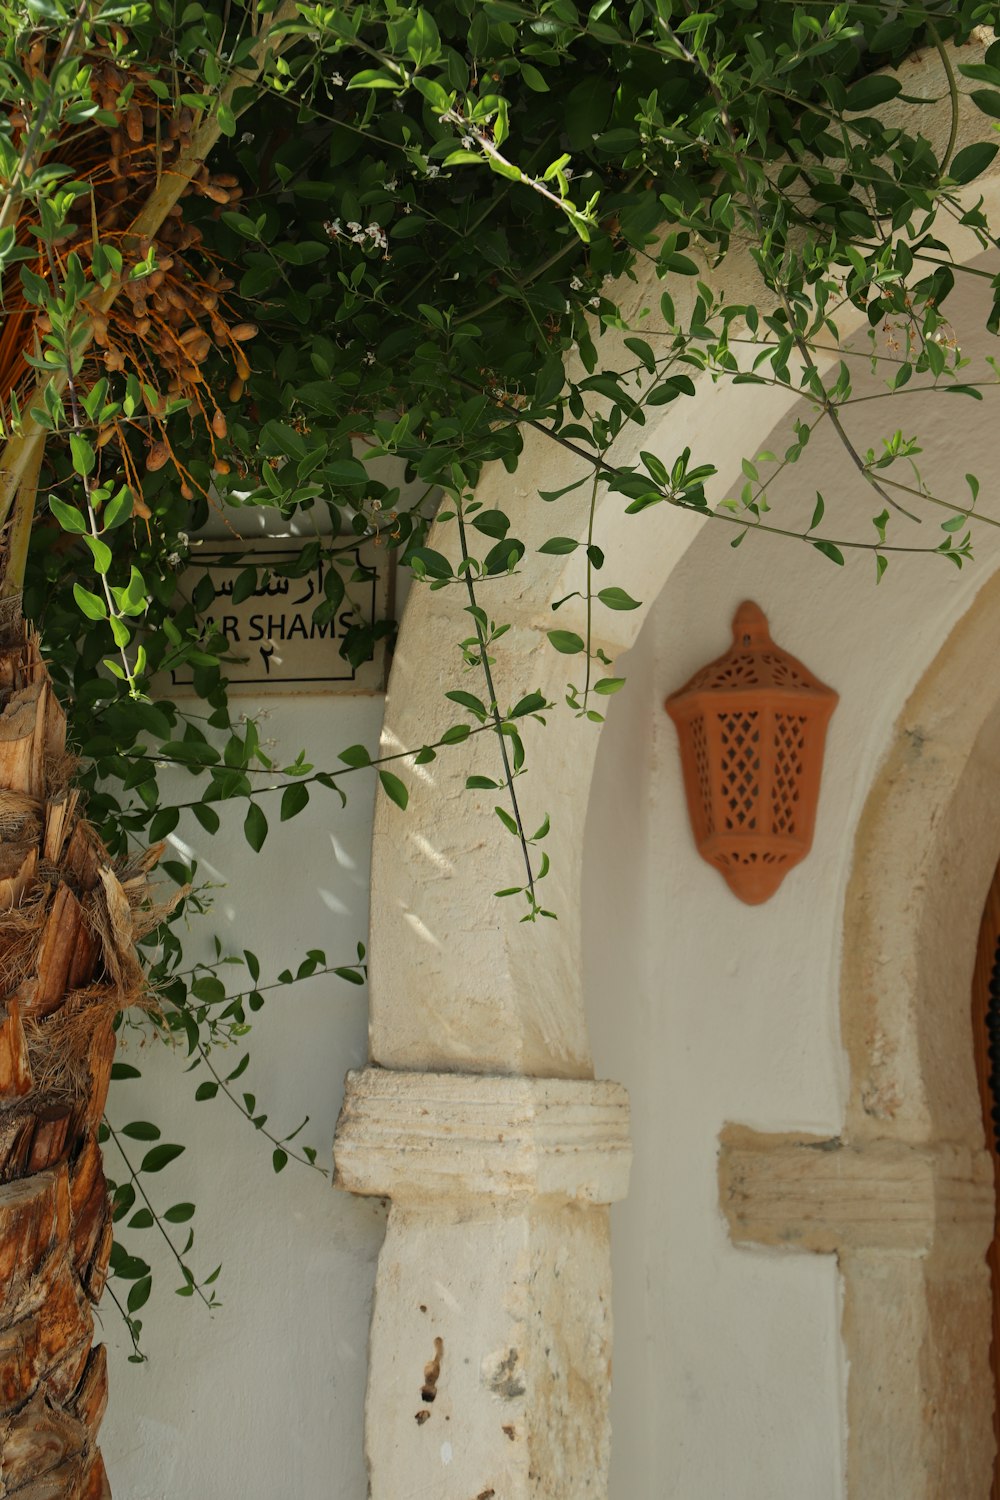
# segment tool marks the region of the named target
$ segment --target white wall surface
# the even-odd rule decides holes
[[[838,1003],[841,914],[856,821],[901,705],[1000,557],[992,531],[981,532],[978,562],[959,573],[939,558],[896,559],[876,592],[871,556],[850,554],[842,570],[802,544],[752,536],[734,553],[728,528],[708,523],[683,555],[622,670],[630,686],[611,703],[591,799],[584,895],[585,969],[597,1074],[626,1082],[633,1096],[636,1163],[630,1199],[615,1211],[616,1337],[611,1500],[842,1500],[845,1372],[839,1335],[840,1283],[832,1259],[733,1250],[717,1207],[717,1134],[728,1119],[774,1130],[838,1131],[845,1086]],[[150,1364],[134,1368],[112,1307],[103,1318],[113,1350],[112,1397],[102,1442],[118,1500],[277,1500],[363,1500],[362,1410],[371,1281],[383,1224],[377,1206],[344,1197],[294,1163],[275,1179],[265,1145],[223,1101],[194,1105],[182,1059],[146,1049],[142,1085],[115,1087],[113,1119],[154,1118],[168,1139],[199,1142],[160,1178],[166,1201],[197,1201],[195,1262],[205,1271],[221,1260],[223,1308],[210,1320],[197,1301],[173,1297],[176,1275],[156,1256],[159,1285],[144,1317]],[[661,699],[729,644],[732,613],[745,596],[767,610],[776,638],[842,694],[831,728],[814,852],[764,908],[744,907],[693,851],[673,731]],[[244,845],[239,810],[214,840],[192,826],[178,832],[226,884],[202,930],[260,953],[266,980],[313,945],[348,961],[366,931],[371,794],[356,789],[345,813],[331,795],[284,829],[275,821],[262,857]],[[255,1021],[246,1084],[278,1125],[314,1116],[307,1135],[327,1159],[345,1070],[366,1060],[365,992],[335,981],[315,980],[275,998]],[[996,401],[912,397],[890,421],[878,402],[856,408],[858,441],[875,443],[903,417],[926,441],[921,467],[932,486],[962,502],[966,469],[980,473],[988,512],[1000,473],[995,447]],[[272,699],[266,733],[290,759],[302,744],[318,762],[355,740],[377,741],[381,699]],[[851,535],[870,536],[875,506],[830,437],[818,438],[772,496],[777,521],[809,516],[819,486]],[[898,538],[918,544],[941,538],[932,520]],[[636,553],[603,537],[612,568]],[[768,436],[761,422],[760,447],[783,448],[790,426]],[[959,334],[975,343],[960,299],[953,310]],[[723,459],[739,462],[716,433]],[[606,581],[630,587],[623,571]]]
[[[631,1091],[636,1157],[629,1199],[613,1209],[615,1352],[610,1500],[841,1500],[844,1494],[844,1363],[840,1338],[841,1292],[834,1258],[734,1249],[718,1209],[717,1136],[726,1121],[745,1122],[761,1130],[838,1133],[847,1080],[839,1033],[839,976],[843,898],[857,820],[899,710],[954,625],[998,563],[997,531],[980,529],[976,562],[959,572],[940,558],[895,558],[877,590],[871,555],[857,554],[840,569],[801,543],[754,535],[733,552],[728,527],[709,525],[700,533],[659,598],[633,650],[615,665],[629,687],[613,701],[601,744],[590,806],[584,881],[585,974],[597,1076],[622,1080]],[[842,694],[830,731],[814,849],[764,907],[744,906],[695,851],[689,827],[675,733],[661,703],[698,668],[729,648],[731,616],[743,598],[753,598],[768,612],[774,638]],[[854,408],[853,431],[865,447],[902,421],[925,441],[920,468],[935,492],[967,504],[966,470],[983,478],[984,510],[998,516],[997,392],[983,401],[914,397],[905,409],[874,402]],[[776,524],[807,524],[817,487],[847,520],[832,534],[864,537],[876,510],[830,433],[818,437],[771,495]],[[933,546],[942,538],[933,515],[920,528],[906,526],[900,540]],[[964,346],[978,341],[968,304],[956,300],[953,316]],[[760,448],[784,450],[791,429],[760,435]]]
[[[173,1295],[182,1278],[152,1230],[130,1234],[129,1245],[155,1266],[154,1295],[141,1314],[148,1364],[128,1364],[129,1339],[107,1295],[100,1310],[110,1357],[110,1402],[101,1437],[115,1500],[361,1500],[366,1492],[362,1417],[371,1293],[384,1216],[379,1204],[334,1191],[326,1178],[292,1161],[275,1177],[269,1144],[222,1098],[196,1104],[192,1095],[205,1070],[185,1076],[185,1057],[157,1043],[138,1050],[133,1040],[120,1056],[142,1067],[142,1081],[114,1083],[107,1112],[116,1125],[138,1118],[158,1123],[165,1139],[187,1144],[185,1155],[148,1181],[162,1208],[180,1200],[197,1203],[192,1263],[203,1276],[223,1262],[217,1287],[223,1306],[211,1316],[197,1299]],[[318,946],[337,964],[356,962],[356,943],[367,940],[369,851],[374,777],[366,772],[351,776],[346,810],[334,794],[315,789],[310,807],[291,823],[279,824],[276,795],[269,800],[270,832],[261,855],[254,855],[242,837],[243,806],[222,807],[223,829],[212,839],[190,820],[175,835],[200,861],[200,877],[220,882],[210,915],[192,920],[188,961],[207,956],[213,931],[229,952],[248,947],[260,957],[263,984]],[[344,1074],[367,1058],[367,991],[330,976],[271,992],[246,1041],[253,1061],[238,1086],[254,1092],[277,1135],[292,1129],[306,1113],[313,1117],[298,1141],[313,1145],[327,1170]],[[375,752],[382,719],[383,697],[339,696],[267,698],[261,735],[280,764],[304,748],[318,767],[335,762],[337,750],[362,740]],[[107,1146],[108,1172],[122,1180],[114,1146]],[[246,980],[236,968],[220,971],[236,990]],[[239,1055],[216,1053],[229,1072]],[[234,707],[254,711],[262,705],[233,698]],[[182,796],[192,780],[178,776]]]

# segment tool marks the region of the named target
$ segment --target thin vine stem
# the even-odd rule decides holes
[[[198,1052],[219,1088],[244,1118],[254,1124],[255,1118],[242,1102],[229,1089],[226,1081],[215,1068],[210,1059],[208,1049],[199,1041],[197,1045]],[[262,1125],[255,1125],[256,1130],[289,1158],[308,1166],[325,1177],[329,1175],[327,1169],[321,1167],[314,1161],[310,1161],[308,1157],[290,1148],[287,1143],[288,1138],[284,1141],[277,1138]]]
[[[206,1307],[211,1309],[212,1304],[206,1296],[168,1234],[141,1181],[141,1175],[132,1164],[121,1142],[119,1135],[105,1115],[104,1123],[130,1175],[131,1180],[153,1218],[157,1228],[181,1270],[187,1283],[190,1277],[190,1283]]]
[[[585,709],[589,698],[592,666],[592,655],[593,573],[592,554],[595,516],[600,480],[600,471],[595,469],[592,482],[588,511],[588,524],[586,554],[586,661],[583,701]]]
[[[746,168],[739,141],[733,126],[724,97],[715,79],[696,54],[683,43],[666,21],[661,20],[661,26],[689,63],[701,73],[719,109],[719,118],[728,138],[746,198],[748,208],[758,232],[762,251],[767,242],[767,231]],[[919,524],[920,518],[903,506],[885,490],[871,474],[843,426],[835,403],[825,394],[823,405],[827,416],[843,448],[862,477],[888,506]],[[821,389],[825,389],[810,349],[797,325],[795,314],[785,283],[775,271],[773,284],[784,309],[789,332],[805,366],[816,377]]]
[[[22,195],[21,190],[22,184],[34,167],[33,156],[55,99],[55,91],[51,86],[34,115],[28,135],[21,149],[13,175],[4,195],[3,205],[0,209],[0,228],[6,227]],[[63,40],[49,76],[54,77],[72,55],[87,23],[91,0],[83,0],[76,15]]]
[[[75,374],[73,350],[68,328],[63,333],[66,388],[69,396],[73,433],[82,439],[84,432]],[[91,486],[88,478],[81,476],[91,537],[97,541],[101,535],[91,497]],[[123,624],[104,569],[99,573],[109,620],[115,619]],[[123,646],[117,645],[129,691],[134,696],[136,692],[135,677],[127,655]],[[51,246],[47,242],[45,247],[55,298],[59,297],[58,272]],[[10,583],[19,587],[23,582],[23,573],[20,578],[12,576]],[[22,558],[22,568],[27,560],[27,549]]]
[[[147,1356],[143,1353],[135,1332],[135,1324],[132,1316],[128,1313],[115,1292],[110,1280],[105,1285],[104,1290],[110,1297],[125,1324],[130,1337],[134,1353],[133,1358],[138,1361],[147,1362]]]
[[[254,993],[262,994],[278,988],[285,988],[290,983],[302,983],[309,979],[321,977],[334,972],[338,969],[359,969],[363,967],[363,963],[356,962],[339,965],[330,965],[316,969],[309,974],[290,981],[278,980],[265,985],[252,984],[235,993],[226,995],[214,1004],[220,1006],[240,1000],[246,995]],[[195,975],[214,972],[218,964],[227,961],[221,958],[216,965],[206,964],[197,964],[186,970],[173,970],[160,983],[168,983]]]
[[[648,492],[658,494],[661,501],[677,508],[692,512],[708,520],[715,520],[747,527],[814,545],[816,541],[825,541],[836,547],[873,552],[888,552],[904,554],[938,555],[938,547],[912,546],[813,536],[810,532],[780,527],[758,521],[750,522],[725,510],[712,509],[666,492],[650,478]],[[527,425],[599,471],[610,480],[634,479],[634,473],[623,469],[588,451],[538,420],[527,416],[511,405],[501,402],[500,406],[514,419]],[[965,512],[963,507],[953,507],[957,511]],[[475,389],[471,382],[461,382]]]
[[[957,140],[959,125],[959,91],[956,77],[950,57],[933,22],[929,20],[927,24],[928,33],[941,60],[946,77],[950,96],[951,115],[949,137],[940,164],[941,173],[945,173],[952,158]]]
[[[507,789],[526,871],[527,893],[534,913],[538,908],[535,891],[535,878],[513,778],[513,774],[503,731],[503,719],[499,711],[488,651],[486,633],[482,624],[482,611],[478,605],[472,580],[471,558],[469,550],[461,495],[455,494],[455,503],[465,582],[470,603],[469,612],[473,620],[479,645],[479,655],[489,695],[489,710],[499,743]]]

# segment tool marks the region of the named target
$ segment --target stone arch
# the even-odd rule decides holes
[[[901,1434],[911,1437],[918,1470],[909,1493],[929,1496],[951,1485],[957,1494],[989,1495],[993,1457],[993,1379],[990,1366],[991,1286],[985,1255],[993,1233],[992,1165],[985,1154],[980,1101],[974,1073],[970,994],[982,910],[1000,852],[1000,579],[994,577],[953,632],[909,701],[860,823],[845,910],[842,1024],[851,1077],[845,1132],[852,1143],[891,1142],[935,1164],[926,1245],[916,1266],[889,1254],[877,1267],[858,1258],[844,1269],[860,1316],[845,1318],[845,1341],[852,1369],[848,1392],[850,1494],[878,1496],[879,1437],[873,1408],[891,1403]],[[909,1346],[891,1368],[877,1350],[906,1308]],[[908,1354],[919,1373],[918,1385],[904,1378]]]
[[[993,1167],[985,1149],[973,1049],[970,996],[982,910],[1000,854],[1000,577],[994,574],[942,646],[898,718],[889,749],[868,792],[857,831],[844,911],[840,1025],[851,1073],[844,1129],[833,1141],[726,1128],[720,1165],[722,1201],[735,1242],[837,1254],[845,1285],[843,1336],[848,1364],[848,1495],[854,1500],[989,1495],[992,1482],[994,1381],[990,1363],[992,1292],[986,1255],[994,1230]]]
[[[467,757],[453,755],[413,770],[408,824],[384,797],[377,800],[373,838],[371,933],[393,932],[393,942],[373,941],[370,962],[372,1059],[385,1067],[469,1066],[471,1070],[586,1077],[591,1070],[579,978],[579,892],[584,820],[598,742],[567,715],[541,733],[526,725],[526,742],[540,751],[532,777],[522,784],[528,822],[549,813],[553,822],[551,900],[561,916],[525,941],[520,910],[492,898],[501,874],[518,875],[510,841],[490,812],[496,797],[466,791]],[[642,447],[671,453],[688,444],[696,460],[710,452],[719,469],[714,498],[720,499],[737,485],[741,461],[801,400],[796,389],[734,385],[700,372],[692,399],[652,410],[646,427],[626,426],[607,456],[613,464],[637,463]],[[451,721],[441,682],[470,626],[461,591],[419,588],[409,597],[387,699],[383,748],[391,752],[430,741]],[[594,537],[606,554],[605,575],[622,580],[643,603],[635,612],[602,611],[593,640],[612,660],[633,645],[655,599],[708,520],[662,504],[622,526],[622,498],[603,489],[596,497]],[[525,569],[504,592],[502,619],[510,624],[494,673],[499,696],[512,702],[533,688],[562,703],[568,662],[549,647],[545,633],[554,625],[585,631],[585,604],[577,599],[562,606],[555,622],[551,606],[578,588],[573,556],[554,569]],[[516,475],[492,467],[475,494],[484,507],[504,510],[530,555],[556,531],[587,539],[587,489],[553,506],[538,504],[538,491],[556,490],[591,472],[589,465],[530,428]],[[936,53],[905,64],[904,91],[940,99],[919,113],[920,131],[942,147],[952,124],[946,82]],[[703,277],[737,303],[767,297],[748,251],[735,248],[719,268],[702,267]],[[634,284],[618,289],[629,321],[658,306],[660,285],[648,263]],[[935,228],[959,260],[974,260],[982,251],[973,233],[949,219]],[[1000,211],[1000,157],[992,176],[977,180],[968,201],[982,200],[985,213]],[[601,340],[602,361],[634,364],[619,332],[608,331]],[[958,144],[979,138],[981,116],[963,96]],[[457,560],[454,523],[436,528],[431,545]],[[863,312],[845,306],[839,315],[844,339],[868,325]],[[675,298],[680,318],[696,293],[689,281]],[[414,981],[423,984],[421,1006],[411,1003]]]
[[[384,797],[377,802],[373,842],[370,1051],[372,1067],[350,1079],[336,1150],[340,1186],[393,1199],[376,1292],[368,1397],[368,1452],[374,1500],[422,1487],[446,1500],[496,1494],[507,1500],[601,1500],[606,1486],[610,1271],[606,1205],[624,1192],[628,1103],[614,1085],[594,1084],[580,978],[580,887],[585,817],[599,734],[565,716],[544,731],[525,725],[534,770],[519,789],[528,827],[552,817],[546,899],[560,917],[526,930],[512,901],[497,902],[494,891],[516,879],[516,849],[490,811],[497,796],[466,791],[467,774],[487,768],[464,752],[409,769],[410,807],[405,819]],[[441,695],[469,623],[459,591],[417,589],[408,603],[387,701],[383,748],[392,753],[435,740],[453,718]],[[725,433],[717,499],[737,476],[741,457],[797,403],[795,391],[736,387],[703,376],[684,408],[681,440],[673,407],[640,432],[626,428],[610,458],[631,463],[640,447],[707,447]],[[619,525],[620,499],[602,494],[596,504],[595,538],[606,551],[608,571],[646,601],[639,611],[604,615],[595,642],[612,660],[633,643],[651,606],[706,520],[662,506],[630,530]],[[566,663],[546,643],[553,603],[577,583],[527,569],[505,593],[502,618],[510,624],[495,671],[499,699],[511,703],[536,688],[558,703],[565,693]],[[585,538],[586,510],[551,512],[536,497],[587,472],[587,465],[530,431],[517,475],[487,474],[476,500],[506,512],[529,554],[555,530]],[[723,268],[728,297],[754,301],[756,271],[748,254],[734,251]],[[941,92],[936,57],[911,64],[905,88]],[[920,119],[924,133],[947,135],[951,117],[944,104]],[[627,314],[659,299],[649,276],[632,290]],[[955,254],[971,259],[980,250],[972,235],[956,228]],[[455,559],[454,528],[440,527],[431,544]],[[401,1370],[413,1381],[413,1407],[399,1404]],[[577,630],[583,621],[569,603],[558,623]],[[601,352],[612,363],[620,341],[609,333]],[[963,117],[968,139],[980,128],[974,112]],[[1000,175],[987,184],[988,196],[1000,203]],[[435,1370],[433,1403],[420,1393]],[[445,1435],[438,1422],[459,1415]]]

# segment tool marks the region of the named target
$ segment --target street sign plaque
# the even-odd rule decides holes
[[[228,639],[231,655],[222,665],[232,692],[251,691],[256,694],[345,693],[379,691],[384,685],[384,649],[377,645],[375,657],[355,667],[339,653],[350,627],[386,618],[388,611],[389,557],[367,544],[339,552],[337,565],[347,584],[346,596],[331,619],[315,621],[315,608],[324,601],[326,572],[333,564],[323,557],[304,575],[291,578],[285,570],[301,554],[303,540],[255,539],[230,543],[208,543],[196,552],[183,576],[183,593],[189,598],[207,596],[206,578],[215,596],[199,613]],[[193,688],[191,667],[183,666],[171,674],[175,692]]]

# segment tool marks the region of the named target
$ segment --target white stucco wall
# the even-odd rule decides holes
[[[842,1500],[844,1426],[839,1276],[831,1259],[733,1250],[718,1211],[715,1166],[718,1132],[728,1119],[770,1129],[837,1133],[846,1083],[838,1029],[840,921],[856,820],[901,706],[954,623],[993,570],[1000,550],[983,529],[976,563],[959,573],[940,559],[895,560],[877,591],[870,557],[849,558],[843,571],[799,544],[752,537],[734,553],[727,528],[709,525],[690,544],[629,655],[619,663],[629,689],[611,702],[590,803],[584,890],[585,977],[597,1075],[622,1080],[632,1092],[636,1160],[630,1198],[614,1211],[616,1336],[611,1500]],[[360,1500],[365,1493],[362,1418],[370,1296],[383,1219],[379,1206],[339,1194],[294,1162],[274,1178],[268,1146],[221,1100],[196,1106],[181,1058],[157,1048],[142,1053],[143,1083],[115,1085],[112,1119],[153,1118],[170,1138],[196,1146],[154,1182],[164,1202],[197,1201],[195,1262],[204,1273],[222,1260],[221,1309],[210,1319],[198,1301],[173,1296],[178,1279],[150,1233],[134,1238],[157,1269],[158,1287],[143,1315],[149,1364],[127,1364],[128,1342],[109,1303],[102,1313],[112,1357],[112,1397],[102,1439],[115,1495],[154,1500],[177,1494],[240,1500]],[[692,848],[672,728],[661,700],[729,643],[732,612],[745,596],[767,609],[775,636],[843,695],[832,722],[815,849],[765,908],[743,907]],[[346,962],[367,929],[371,788],[356,787],[347,808],[317,793],[307,815],[284,827],[274,819],[263,856],[249,854],[236,808],[213,840],[192,824],[178,832],[220,888],[191,953],[216,930],[227,946],[256,950],[267,980],[313,945]],[[248,1039],[254,1062],[245,1080],[280,1130],[313,1115],[304,1137],[328,1153],[345,1070],[366,1061],[366,998],[363,990],[321,978],[273,996]],[[906,412],[925,441],[924,473],[944,492],[958,495],[966,469],[981,474],[987,511],[1000,471],[992,440],[996,403],[914,399]],[[305,746],[318,761],[352,741],[377,744],[382,698],[270,699],[264,727],[279,760]],[[830,439],[818,439],[774,501],[808,510],[817,484],[849,508],[861,533],[872,510]],[[857,429],[873,441],[886,422],[873,402]],[[784,426],[758,446],[781,447]]]
[[[801,545],[754,537],[733,553],[728,528],[660,510],[627,522],[645,540],[647,577],[671,576],[634,649],[618,666],[632,681],[611,705],[593,788],[585,864],[584,965],[596,1072],[629,1085],[635,1113],[636,1165],[630,1199],[615,1212],[616,1323],[611,1500],[842,1500],[844,1428],[839,1279],[831,1260],[733,1250],[718,1212],[714,1159],[723,1122],[836,1133],[846,1085],[837,1021],[841,912],[856,819],[902,702],[997,561],[991,533],[981,535],[979,562],[959,575],[940,559],[896,560],[876,593],[870,556],[839,569]],[[104,1445],[116,1494],[140,1500],[190,1493],[210,1499],[362,1500],[361,1416],[370,1290],[381,1225],[377,1209],[337,1195],[291,1166],[276,1180],[260,1141],[219,1103],[196,1106],[178,1085],[177,1059],[161,1057],[148,1067],[134,1110],[123,1088],[111,1103],[116,1119],[151,1115],[176,1139],[196,1130],[203,1147],[169,1169],[170,1197],[198,1200],[199,1265],[223,1263],[224,1308],[209,1325],[198,1303],[160,1294],[144,1320],[153,1363],[135,1371],[110,1310],[104,1316],[116,1353]],[[768,610],[775,636],[843,694],[832,726],[815,850],[764,909],[743,908],[692,850],[672,728],[662,711],[662,698],[728,644],[732,611],[748,595]],[[439,1005],[461,1036],[471,1010],[512,1016],[509,1057],[516,1057],[522,1009],[553,1054],[577,967],[574,945],[521,929],[512,947],[474,879],[456,913],[456,881],[437,877],[408,848],[424,836],[412,805],[408,824],[383,829],[379,966],[387,1057],[398,1068],[419,1065],[422,1033],[408,1054],[403,1022],[416,1006]],[[307,945],[350,952],[365,926],[369,806],[358,797],[343,814],[331,803],[270,837],[263,860],[248,855],[240,832],[190,840],[227,878],[216,925],[228,941],[275,954],[268,977]],[[366,1058],[363,993],[314,981],[299,997],[276,1000],[255,1025],[250,1086],[277,1120],[313,1113],[312,1140],[330,1141],[343,1071]],[[937,399],[925,414],[915,396],[889,422],[877,403],[859,409],[858,436],[872,442],[904,419],[925,438],[927,475],[938,488],[963,500],[962,473],[1000,478],[991,432],[996,404]],[[663,415],[641,440],[669,459],[688,441],[728,481],[750,447],[783,447],[766,429],[781,404],[746,391],[738,412],[721,384]],[[834,445],[818,440],[774,494],[807,522],[817,486],[850,515],[849,534],[870,535],[871,500]],[[274,707],[270,730],[287,751],[376,736],[381,706],[340,700]],[[432,813],[436,845],[484,861],[490,815],[462,793],[460,813],[443,765]],[[407,690],[428,715],[426,686],[454,641],[424,620],[399,653],[415,665],[397,696],[407,726]],[[643,565],[615,498],[598,512],[608,580],[640,593]],[[549,609],[551,575],[525,568],[514,610],[531,623],[519,645],[534,677]],[[553,811],[553,889],[573,928],[575,894],[558,828],[570,826],[575,783]],[[562,454],[518,472],[512,503],[536,514],[532,489],[558,485]],[[555,772],[525,784],[527,800],[559,783]],[[545,757],[544,734],[531,732],[529,754]],[[421,912],[441,930],[430,945]],[[563,1050],[576,1068],[577,1036]]]
[[[318,1174],[292,1161],[275,1177],[270,1146],[224,1099],[195,1104],[192,1094],[204,1071],[185,1077],[185,1056],[130,1042],[122,1057],[143,1067],[142,1082],[115,1083],[108,1105],[111,1120],[150,1119],[189,1150],[149,1183],[162,1207],[183,1199],[197,1202],[192,1263],[203,1276],[223,1262],[217,1287],[223,1307],[210,1316],[198,1300],[173,1295],[182,1278],[151,1230],[130,1235],[130,1244],[155,1266],[154,1296],[142,1313],[148,1364],[128,1364],[129,1340],[108,1297],[100,1312],[110,1350],[110,1402],[101,1437],[113,1493],[122,1500],[165,1500],[176,1495],[206,1500],[360,1500],[366,1491],[362,1416],[372,1282],[385,1217],[379,1203],[336,1192]],[[282,826],[274,802],[269,836],[260,856],[252,855],[241,834],[244,807],[223,808],[223,829],[212,839],[190,821],[176,835],[200,860],[200,877],[220,882],[210,915],[192,922],[189,960],[206,955],[213,931],[230,951],[249,947],[260,956],[263,984],[319,946],[333,964],[356,961],[356,943],[367,940],[368,878],[373,779],[366,772],[353,778],[345,811],[336,795],[316,789],[308,811]],[[277,1135],[292,1129],[307,1112],[313,1118],[298,1140],[315,1146],[327,1169],[345,1071],[363,1065],[367,1054],[367,991],[329,976],[272,992],[246,1040],[253,1062],[238,1086],[253,1091]],[[348,745],[362,740],[375,750],[382,718],[382,695],[232,700],[247,711],[267,710],[260,730],[280,764],[304,748],[320,767]],[[236,968],[222,971],[236,989],[246,978]],[[108,1147],[108,1173],[121,1177],[113,1146]]]
[[[588,1009],[597,1074],[622,1080],[631,1091],[636,1155],[630,1197],[613,1210],[615,1345],[610,1500],[840,1500],[844,1493],[844,1370],[839,1277],[833,1258],[733,1249],[718,1209],[717,1136],[727,1120],[763,1129],[838,1133],[847,1079],[839,1032],[839,974],[843,901],[858,816],[902,705],[954,625],[998,563],[997,531],[980,529],[976,562],[960,572],[939,558],[895,559],[876,590],[872,557],[858,554],[839,569],[802,544],[753,535],[734,553],[727,527],[709,525],[698,535],[662,593],[631,652],[616,665],[630,685],[611,705],[598,756],[587,831],[583,922]],[[774,637],[842,695],[830,729],[815,846],[764,907],[745,907],[697,854],[690,834],[674,730],[661,705],[699,667],[729,648],[731,616],[742,599],[753,598],[768,612]],[[983,478],[983,510],[995,516],[1000,467],[993,438],[999,401],[991,390],[983,403],[941,397],[855,407],[853,429],[866,446],[903,421],[925,441],[920,467],[934,491],[964,504],[968,469]],[[775,520],[810,513],[817,487],[850,519],[836,533],[862,536],[876,510],[828,432],[774,490]],[[987,345],[964,297],[951,314],[969,352]],[[760,433],[759,447],[784,450],[790,428],[784,423],[775,434]],[[905,540],[940,540],[933,515]]]

